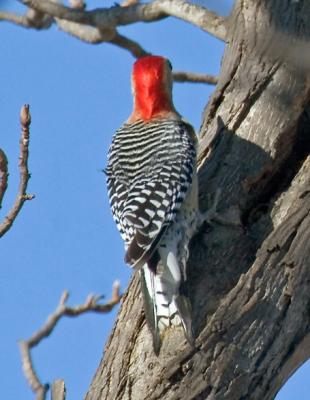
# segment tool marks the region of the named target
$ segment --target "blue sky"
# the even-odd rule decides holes
[[[123,245],[111,216],[107,198],[104,175],[99,171],[106,166],[106,156],[113,133],[131,112],[130,72],[133,59],[129,53],[107,44],[93,46],[78,41],[53,27],[48,31],[36,32],[5,23],[0,23],[1,41],[0,145],[9,157],[9,186],[1,212],[2,219],[15,198],[18,183],[19,111],[24,103],[30,103],[32,118],[29,167],[32,175],[28,189],[28,193],[35,193],[36,198],[25,204],[13,227],[1,240],[0,297],[0,311],[2,319],[0,338],[0,376],[5,377],[1,385],[2,398],[7,400],[20,399],[29,400],[34,398],[22,374],[17,339],[27,338],[40,327],[50,312],[54,310],[64,289],[70,290],[69,305],[81,304],[89,293],[110,295],[113,281],[118,278],[125,290],[131,272],[123,263]],[[103,346],[111,329],[117,310],[107,315],[87,315],[74,319],[62,319],[50,338],[41,343],[33,352],[36,368],[42,381],[48,382],[60,377],[65,379],[69,399],[81,399],[85,393],[102,355]],[[125,34],[141,43],[148,51],[169,57],[175,69],[218,74],[224,44],[188,24],[170,18],[154,24],[137,24],[119,29]],[[199,130],[203,108],[213,88],[207,85],[175,84],[174,95],[176,108]],[[310,363],[292,378],[278,396],[277,400],[308,399]],[[227,14],[232,1],[202,1],[211,8]],[[1,1],[0,6],[4,9],[23,10],[17,3]],[[99,7],[101,2],[89,1],[89,7]]]

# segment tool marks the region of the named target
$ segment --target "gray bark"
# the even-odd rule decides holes
[[[208,207],[208,195],[221,188],[221,196],[218,211],[228,219],[241,220],[243,226],[205,225],[192,241],[189,265],[189,291],[193,308],[194,327],[197,337],[195,349],[189,348],[180,327],[167,331],[159,357],[154,356],[150,335],[145,323],[138,279],[134,276],[124,297],[116,323],[106,346],[104,355],[86,396],[88,400],[221,399],[272,399],[291,374],[310,356],[310,156],[310,94],[309,69],[310,3],[306,0],[241,0],[236,3],[230,19],[229,38],[223,59],[219,83],[204,113],[200,137],[199,173],[201,209]]]

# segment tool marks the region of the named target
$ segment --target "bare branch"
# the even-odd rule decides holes
[[[2,202],[3,198],[7,188],[8,176],[8,163],[7,158],[3,150],[1,148],[0,151],[0,208],[1,210]]]
[[[20,341],[19,343],[22,361],[22,365],[23,371],[30,386],[32,390],[36,395],[36,400],[45,400],[46,396],[49,386],[47,385],[42,385],[34,369],[33,363],[30,351],[30,347],[26,341]]]
[[[201,74],[188,72],[179,71],[175,71],[174,73],[173,71],[173,78],[175,82],[184,82],[201,83],[205,83],[209,84],[216,85],[219,79],[215,76],[205,74]]]
[[[30,27],[33,26],[37,28],[42,24],[44,28],[46,27],[41,21],[45,13],[54,17],[58,27],[67,33],[85,42],[93,44],[98,44],[104,42],[108,42],[129,51],[136,58],[150,54],[137,42],[124,36],[119,34],[116,30],[116,25],[124,25],[140,21],[149,22],[171,15],[194,24],[222,39],[226,36],[225,19],[220,17],[206,9],[180,0],[170,0],[156,1],[146,4],[137,4],[140,2],[135,0],[124,1],[120,6],[103,9],[98,9],[91,11],[84,11],[84,2],[81,0],[70,0],[70,3],[73,8],[66,7],[51,0],[20,0],[31,8],[27,12],[37,12],[39,15],[31,18],[26,18],[26,26]],[[216,84],[218,79],[214,76],[185,72],[174,72],[174,80],[177,82],[186,82]]]
[[[114,28],[119,25],[126,25],[138,22],[152,22],[169,16],[173,16],[186,21],[208,32],[221,40],[225,40],[226,36],[226,18],[219,16],[203,7],[188,3],[182,0],[156,0],[153,2],[145,4],[136,4],[126,7],[117,6],[109,8],[104,8],[87,11],[72,8],[57,4],[49,0],[19,0],[24,4],[31,8],[53,17],[63,19],[74,22],[94,26],[103,29],[109,29]]]
[[[28,170],[28,158],[29,152],[28,148],[29,144],[29,128],[31,121],[31,117],[29,111],[29,105],[24,105],[21,110],[20,116],[20,120],[22,128],[20,143],[19,169],[20,173],[20,182],[17,196],[15,202],[13,206],[5,218],[5,219],[0,225],[0,237],[4,235],[11,227],[26,200],[30,200],[34,198],[34,195],[30,195],[26,193],[28,181],[30,177]]]
[[[54,21],[53,17],[52,17],[41,12],[40,11],[29,8],[26,13],[25,17],[29,25],[29,27],[34,28],[39,30],[43,29],[47,29],[52,25]]]
[[[56,309],[47,319],[44,325],[27,340],[22,340],[19,342],[22,362],[22,367],[26,378],[32,390],[36,395],[36,400],[45,400],[49,385],[43,385],[40,380],[35,370],[31,355],[31,349],[40,343],[45,338],[51,334],[60,318],[66,316],[75,317],[87,312],[106,313],[110,312],[116,304],[118,304],[121,298],[120,291],[120,285],[118,281],[115,281],[113,285],[112,296],[110,300],[104,304],[97,303],[103,296],[99,296],[89,295],[84,304],[73,307],[68,307],[66,303],[69,297],[69,293],[65,290],[62,294],[58,305]]]
[[[111,43],[117,46],[129,51],[135,58],[139,58],[151,54],[144,49],[136,42],[124,36],[117,33],[116,34],[113,39],[109,41]]]
[[[85,42],[92,44],[97,44],[105,42],[109,42],[115,35],[115,31],[110,29],[102,30],[98,28],[85,25],[68,21],[62,19],[56,18],[56,21],[59,28],[65,32]]]
[[[61,19],[57,19],[57,23],[60,28],[70,34],[88,43],[97,44],[106,41],[117,46],[129,51],[136,59],[150,54],[152,53],[146,51],[139,43],[122,35],[117,32],[103,33],[97,28],[92,27],[67,21]],[[217,77],[210,75],[187,72],[180,71],[172,73],[175,82],[205,83],[214,85],[217,84]],[[109,39],[109,34],[113,36],[112,39]]]
[[[184,82],[201,83],[205,83],[214,85],[217,84],[218,78],[211,75],[194,73],[190,72],[177,71],[173,73],[173,78],[175,82]],[[111,40],[109,42],[122,48],[128,50],[135,58],[139,58],[151,54],[144,49],[136,42],[126,37],[116,33],[115,37]]]
[[[51,392],[51,396],[52,400],[65,400],[66,394],[66,389],[64,380],[58,379],[60,380],[55,380],[52,385]]]
[[[200,74],[196,73],[179,71],[175,71],[173,74],[173,78],[175,82],[184,82],[201,83],[205,83],[214,85],[217,84],[218,78],[214,76],[205,74]],[[115,37],[109,42],[129,51],[135,58],[139,58],[151,54],[144,49],[136,42],[126,37],[116,33]]]
[[[13,13],[7,12],[2,11],[1,13],[0,11],[0,21],[4,21],[11,22],[18,25],[28,28],[31,27],[27,18],[25,15],[18,15]]]
[[[11,22],[17,25],[27,28],[43,29],[47,29],[51,26],[53,22],[53,18],[38,11],[37,10],[29,9],[24,15],[20,15],[8,12],[0,12],[0,21],[4,21]]]
[[[158,3],[158,9],[163,12],[167,15],[173,16],[180,19],[188,22],[198,27],[216,37],[221,40],[225,41],[227,34],[227,30],[226,28],[227,22],[226,18],[219,16],[215,13],[203,7],[193,4],[188,3],[187,1],[175,0],[168,0],[164,1],[156,1],[153,3]]]

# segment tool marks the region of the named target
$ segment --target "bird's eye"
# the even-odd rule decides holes
[[[167,61],[168,65],[171,70],[173,69],[171,62],[168,60]]]

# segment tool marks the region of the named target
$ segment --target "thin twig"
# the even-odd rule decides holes
[[[65,32],[87,43],[93,44],[97,44],[105,42],[109,42],[115,35],[115,30],[107,30],[109,29],[101,30],[97,28],[85,25],[68,21],[61,19],[55,18],[58,27]]]
[[[140,1],[132,0],[126,1],[115,7],[98,9],[91,11],[84,11],[82,0],[70,0],[71,8],[58,3],[53,0],[19,0],[30,7],[26,21],[28,25],[33,23],[35,28],[39,29],[40,25],[45,28],[43,16],[53,17],[59,28],[71,35],[87,43],[96,44],[107,42],[127,50],[136,58],[151,54],[135,41],[118,33],[116,29],[117,25],[125,25],[141,21],[150,22],[158,20],[170,15],[184,20],[202,28],[217,37],[224,40],[226,36],[226,20],[222,17],[218,16],[205,8],[179,0],[156,0],[147,4],[138,4]],[[177,82],[186,82],[216,84],[218,79],[214,76],[185,72],[174,72],[174,80]],[[38,15],[30,15],[36,10]],[[16,23],[20,17],[16,16]],[[24,23],[23,18],[20,22]]]
[[[129,51],[135,58],[138,58],[152,54],[147,51],[137,42],[116,32],[102,32],[97,28],[90,27],[75,23],[57,19],[57,23],[59,27],[68,33],[86,42],[94,44],[105,42],[107,42]],[[216,85],[218,78],[214,76],[206,74],[201,74],[189,72],[178,71],[173,73],[174,82],[185,82],[211,84]],[[108,40],[107,35],[112,36],[112,39]]]
[[[22,363],[22,367],[26,378],[32,390],[36,395],[36,400],[45,400],[49,385],[43,385],[40,380],[35,370],[31,354],[31,349],[40,343],[45,338],[51,334],[58,322],[63,316],[75,317],[87,312],[106,313],[110,312],[116,304],[118,304],[121,298],[119,281],[115,281],[113,285],[112,296],[110,300],[107,303],[103,304],[97,302],[102,299],[102,296],[98,296],[92,295],[88,296],[84,304],[79,305],[75,307],[68,307],[66,303],[69,297],[69,293],[65,290],[62,294],[58,305],[56,309],[47,319],[44,325],[27,340],[23,340],[19,341]]]
[[[13,206],[5,218],[5,219],[0,225],[0,237],[4,235],[11,227],[26,200],[30,200],[34,198],[34,194],[28,194],[26,193],[28,181],[30,177],[28,169],[29,141],[29,127],[31,122],[31,118],[29,110],[29,105],[24,105],[21,110],[20,116],[20,120],[22,129],[20,143],[19,169],[20,173],[20,180],[18,192],[15,202]]]
[[[117,46],[129,51],[135,58],[139,58],[151,54],[148,52],[144,49],[136,42],[124,36],[117,33],[116,33],[114,37],[109,42]]]
[[[217,84],[218,78],[214,76],[205,74],[192,73],[192,72],[177,71],[173,73],[173,78],[175,82],[184,82],[201,83],[205,83],[214,85]],[[151,54],[144,49],[136,42],[120,34],[116,33],[115,37],[109,42],[129,51],[135,58],[139,58]]]
[[[200,74],[196,73],[179,71],[175,71],[174,73],[173,71],[173,78],[175,82],[184,82],[201,83],[205,83],[209,84],[216,85],[219,79],[215,76],[210,75],[206,74]]]
[[[3,198],[7,188],[8,176],[8,163],[7,158],[3,150],[1,148],[0,151],[0,208],[1,210],[2,202]]]
[[[222,40],[225,40],[227,31],[226,27],[227,23],[226,18],[219,16],[205,8],[182,0],[158,0],[145,4],[136,4],[126,7],[116,6],[109,8],[104,8],[87,11],[79,9],[75,9],[47,0],[19,0],[25,5],[55,18],[65,19],[65,20],[97,27],[101,29],[110,29],[120,25],[126,25],[138,22],[151,22],[171,16],[184,20],[208,32],[212,35]]]

